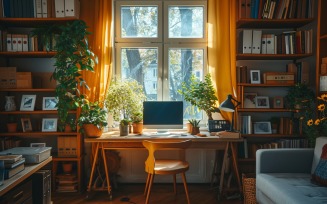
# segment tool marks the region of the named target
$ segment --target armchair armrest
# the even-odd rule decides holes
[[[256,174],[263,173],[310,173],[311,171],[312,164],[314,152],[314,149],[304,148],[306,149],[300,148],[302,149],[259,149],[256,153]]]

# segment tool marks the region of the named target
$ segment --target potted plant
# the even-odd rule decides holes
[[[131,116],[131,118],[133,129],[133,133],[139,134],[143,132],[143,113],[139,111],[135,112],[133,112]]]
[[[101,136],[103,128],[107,125],[107,111],[101,107],[100,103],[98,101],[94,102],[89,102],[85,99],[82,105],[81,106],[81,113],[79,117],[77,122],[80,127],[81,127],[80,131],[85,133],[87,135],[85,136],[93,137],[97,137]]]
[[[114,120],[120,123],[120,127],[124,127],[125,122],[130,120],[133,113],[137,112],[141,112],[143,106],[143,102],[146,98],[144,93],[143,88],[136,80],[125,80],[123,81],[113,81],[110,85],[106,95],[105,104],[107,108],[109,113],[113,116]]]
[[[55,91],[58,98],[58,102],[56,106],[58,107],[59,126],[59,130],[63,130],[66,124],[70,123],[68,115],[70,110],[74,110],[81,106],[82,101],[85,97],[80,91],[81,88],[88,88],[87,84],[82,77],[82,73],[84,70],[89,71],[94,71],[93,68],[97,60],[93,52],[89,49],[87,37],[88,34],[87,27],[84,21],[80,20],[76,20],[56,28],[50,27],[46,32],[45,29],[40,29],[35,33],[42,33],[42,30],[46,35],[50,29],[52,34],[56,29],[59,34],[57,35],[55,48],[56,52],[55,58],[56,60],[54,64],[55,69],[50,79],[56,80],[57,84]]]
[[[200,121],[201,120],[191,119],[189,120],[188,120],[191,125],[191,133],[192,135],[196,135],[196,134],[200,133],[199,125]]]
[[[13,115],[9,115],[9,117],[8,121],[6,125],[7,127],[7,131],[10,132],[17,132],[17,124],[16,117]]]
[[[285,96],[286,102],[286,107],[292,110],[297,109],[302,109],[309,106],[314,102],[315,96],[315,95],[313,91],[307,84],[303,83],[298,83],[288,89],[287,95]]]
[[[216,112],[220,110],[216,107],[217,100],[218,100],[215,94],[215,92],[211,79],[210,74],[206,74],[204,81],[201,81],[194,76],[196,75],[192,75],[190,79],[190,83],[188,84],[185,82],[182,83],[182,88],[177,92],[184,96],[185,101],[190,102],[191,106],[195,106],[201,110],[205,111],[206,115],[207,113],[208,120],[213,120],[212,116],[212,112]]]

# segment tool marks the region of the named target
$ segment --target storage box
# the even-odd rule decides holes
[[[0,88],[16,88],[16,67],[0,67]]]
[[[0,155],[12,154],[21,155],[25,158],[25,163],[39,163],[45,160],[50,157],[51,149],[51,147],[16,147],[14,148],[5,150],[5,151],[0,152]]]
[[[32,88],[32,76],[31,72],[16,72],[16,88],[27,89]]]
[[[295,74],[290,72],[266,72],[268,73],[264,73],[264,84],[278,85],[281,84],[290,85],[294,85],[295,78]]]

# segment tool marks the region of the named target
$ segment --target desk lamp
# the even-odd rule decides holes
[[[234,116],[235,108],[241,104],[241,103],[232,97],[233,96],[229,94],[227,97],[227,99],[221,103],[219,109],[226,112],[233,112],[232,117],[232,121],[229,132],[235,132],[233,128],[234,124]],[[236,105],[234,105],[234,103],[235,101]]]

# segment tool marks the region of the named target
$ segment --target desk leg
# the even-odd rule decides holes
[[[222,194],[223,187],[224,177],[226,165],[228,153],[229,147],[229,142],[227,142],[224,153],[222,166],[220,178],[219,191],[218,198],[219,200]]]
[[[88,188],[88,192],[92,191],[91,190],[94,173],[94,169],[95,171],[96,164],[98,157],[99,143],[96,143],[96,148],[94,157],[91,171],[89,182]]]
[[[107,188],[110,200],[112,200],[111,187],[110,183],[109,174],[108,170],[106,157],[105,152],[105,150],[103,145],[101,142],[102,154],[103,160],[105,171],[106,176]]]
[[[242,194],[242,186],[239,173],[237,157],[236,143],[234,143],[230,142],[231,150],[232,154],[232,158],[233,166],[235,174],[238,184],[240,193]]]

